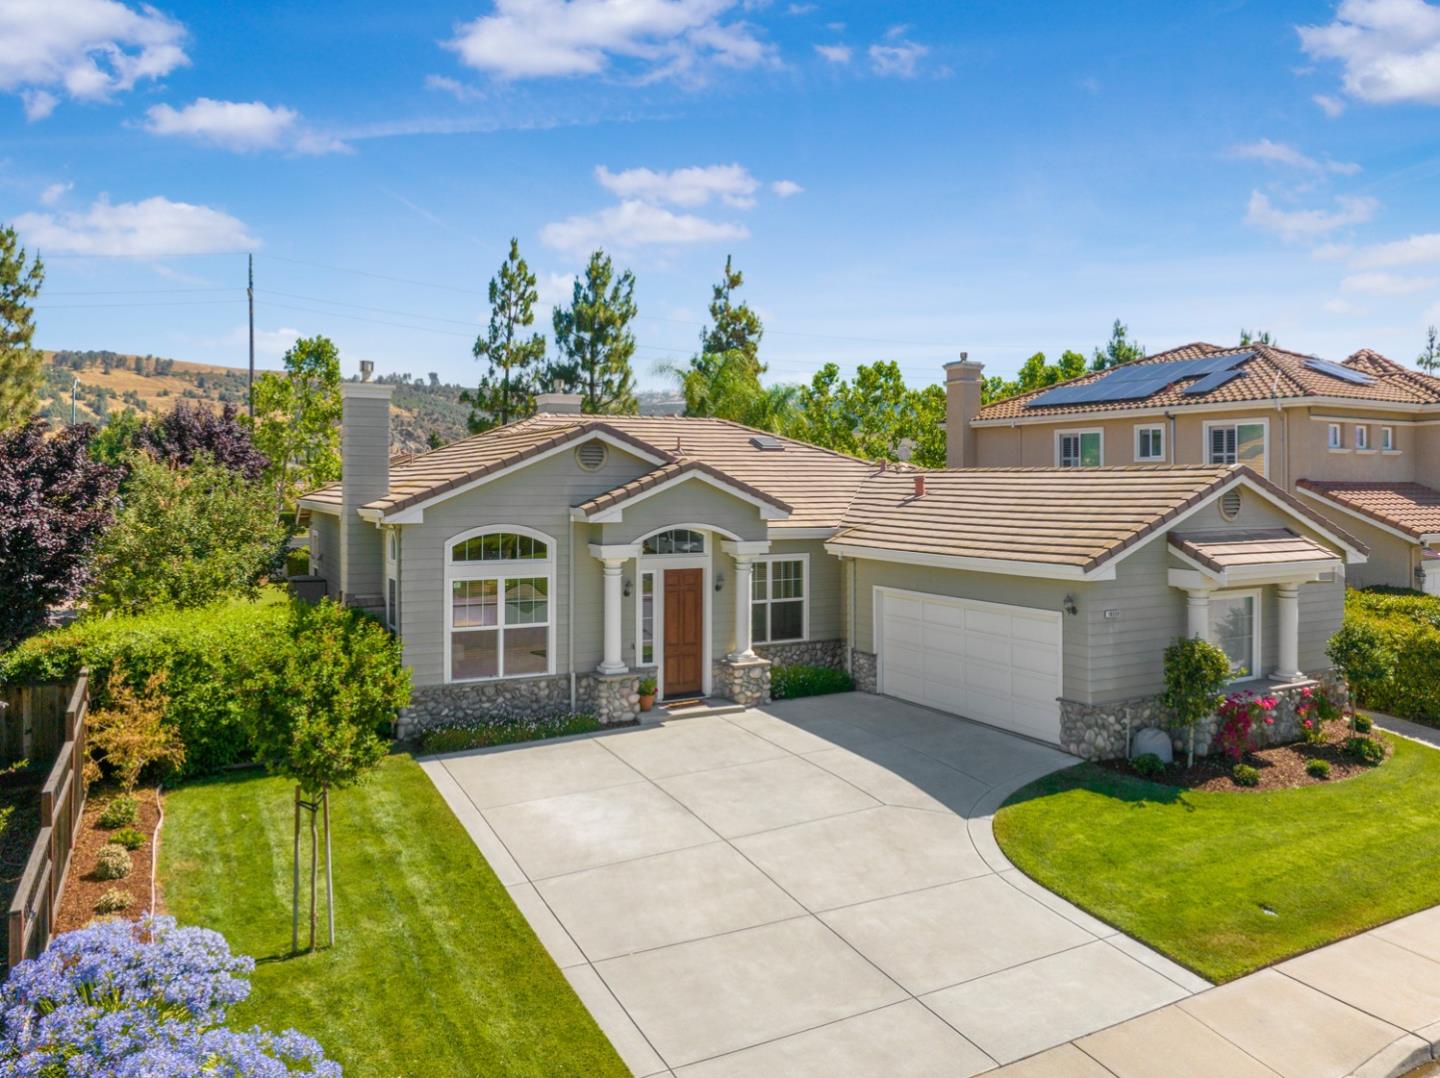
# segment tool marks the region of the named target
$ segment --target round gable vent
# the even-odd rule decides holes
[[[1240,489],[1231,489],[1224,494],[1219,502],[1219,509],[1222,517],[1228,521],[1233,521],[1240,513],[1242,501]]]
[[[596,471],[604,465],[607,459],[607,447],[603,441],[593,440],[578,447],[575,452],[576,459],[580,467],[587,471]]]

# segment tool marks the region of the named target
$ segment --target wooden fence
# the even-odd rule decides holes
[[[8,964],[12,966],[43,951],[51,939],[56,911],[70,865],[72,849],[83,814],[87,793],[83,774],[87,737],[87,714],[89,702],[88,672],[82,670],[63,713],[64,741],[40,794],[41,828],[8,912]]]
[[[54,757],[68,736],[65,723],[67,704],[72,693],[72,686],[64,684],[0,685],[0,765],[8,765],[21,760],[48,761]]]

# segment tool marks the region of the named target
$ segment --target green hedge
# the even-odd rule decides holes
[[[92,702],[102,706],[106,700],[106,678],[117,659],[132,678],[163,670],[169,703],[165,718],[179,727],[187,749],[182,777],[202,775],[250,758],[251,748],[246,719],[247,689],[262,672],[275,669],[289,646],[290,602],[283,588],[269,588],[258,602],[238,599],[186,610],[90,618],[31,638],[0,657],[0,683],[70,682],[84,666],[92,671]],[[359,612],[349,613],[357,622],[357,641],[348,646],[388,648],[391,662],[400,665],[400,648],[379,623]]]
[[[801,665],[774,666],[771,671],[771,693],[773,699],[780,700],[852,691],[854,687],[854,681],[846,671],[829,667]]]
[[[1440,724],[1440,598],[1415,593],[1379,590],[1347,592],[1345,622],[1328,647],[1330,657],[1349,683],[1355,705],[1418,721]]]

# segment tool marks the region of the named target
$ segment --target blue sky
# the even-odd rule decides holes
[[[966,350],[994,373],[1011,373],[1031,352],[1095,347],[1118,316],[1151,351],[1196,339],[1232,342],[1242,327],[1271,330],[1283,345],[1336,358],[1368,346],[1409,363],[1440,314],[1440,8],[1420,0],[1176,4],[854,3],[700,0],[413,0],[409,3],[126,4],[120,0],[0,0],[0,213],[49,263],[37,340],[47,348],[106,348],[243,366],[245,253],[255,252],[260,362],[272,363],[296,333],[333,336],[350,372],[366,357],[382,368],[473,381],[470,341],[486,316],[485,286],[515,234],[551,304],[596,243],[637,272],[641,384],[665,385],[654,366],[693,351],[713,282],[729,252],[746,275],[745,297],[764,315],[771,379],[804,380],[823,363],[896,359],[915,382],[939,380],[941,363]]]

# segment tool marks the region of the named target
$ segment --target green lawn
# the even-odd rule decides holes
[[[235,950],[257,958],[251,998],[231,1013],[235,1024],[297,1029],[316,1037],[350,1075],[626,1075],[626,1069],[419,766],[407,755],[390,756],[367,785],[332,795],[337,901],[337,946],[311,955],[290,958],[292,786],[252,771],[181,786],[167,795],[160,868],[166,906],[180,921],[219,929]]]
[[[1440,902],[1440,752],[1394,737],[1395,753],[1381,768],[1335,784],[1256,793],[1207,793],[1181,790],[1084,764],[1047,776],[1015,793],[995,817],[995,835],[1005,853],[1021,870],[1051,890],[1209,979],[1222,981]]]

